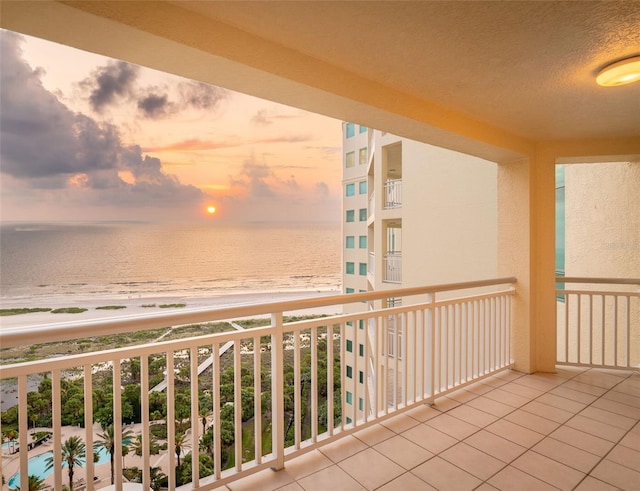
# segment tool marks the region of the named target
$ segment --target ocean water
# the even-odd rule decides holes
[[[3,224],[0,228],[0,292],[3,302],[13,298],[36,298],[40,296],[166,296],[177,295],[204,296],[228,293],[288,291],[313,289],[322,291],[339,290],[341,251],[340,225],[332,223],[259,223],[238,225],[216,224],[166,224],[132,223],[76,224],[15,224]]]

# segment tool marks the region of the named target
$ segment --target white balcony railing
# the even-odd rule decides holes
[[[556,281],[560,286],[557,291],[557,364],[615,368],[640,368],[640,279],[585,278],[567,277],[557,277]],[[568,289],[567,284],[577,285]]]
[[[375,206],[375,192],[372,192],[369,197],[368,202],[368,219],[370,219],[374,216]]]
[[[401,252],[397,251],[395,252],[390,252],[385,254],[383,259],[384,265],[384,276],[383,281],[390,283],[402,283],[402,256]]]
[[[402,179],[389,179],[384,184],[384,209],[389,209],[398,208],[402,206]]]
[[[150,489],[151,445],[150,401],[159,395],[151,391],[154,376],[164,371],[167,383],[161,399],[167,410],[153,422],[165,428],[167,449],[162,469],[168,477],[168,489],[176,489],[177,459],[178,423],[191,420],[187,441],[192,453],[191,482],[177,489],[210,490],[265,468],[281,469],[289,459],[403,411],[510,366],[511,297],[514,292],[514,277],[468,283],[333,296],[306,300],[208,310],[195,310],[161,315],[135,316],[96,321],[0,330],[0,343],[4,348],[58,341],[232,319],[265,316],[268,326],[144,344],[50,359],[0,366],[0,380],[16,379],[18,398],[18,456],[20,489],[28,489],[28,468],[29,420],[32,409],[28,403],[28,385],[34,375],[49,377],[52,391],[48,406],[37,409],[50,412],[53,450],[62,445],[63,386],[71,375],[83,389],[83,441],[89,450],[97,440],[94,428],[94,381],[105,374],[112,379],[112,418],[115,438],[113,459],[116,489],[122,489],[123,475],[122,441],[123,395],[132,363],[139,366],[142,480],[145,489]],[[399,298],[422,294],[429,302],[283,324],[283,312],[365,301],[370,303],[391,296]],[[52,488],[61,490],[67,478],[60,451],[53,452]],[[395,324],[394,349],[404,355],[393,360],[386,356],[390,316],[403,319],[401,336]],[[95,464],[88,458],[83,468],[86,489],[94,489]],[[200,455],[211,455],[213,474],[200,478]],[[352,384],[353,394],[347,396],[347,373],[361,374],[366,384]],[[176,400],[188,396],[188,414],[179,415]],[[213,442],[204,450],[202,436],[213,427]],[[3,456],[1,473],[10,467]],[[222,356],[220,349],[228,344],[231,350]],[[211,414],[202,427],[202,412]],[[203,360],[209,360],[210,367],[204,370]],[[447,300],[440,300],[441,292],[447,292]],[[347,345],[346,332],[354,332]],[[487,293],[477,294],[479,286]],[[363,325],[366,329],[346,327]]]

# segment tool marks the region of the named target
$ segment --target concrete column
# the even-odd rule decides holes
[[[517,292],[513,304],[512,331],[512,353],[516,370],[531,373],[538,371],[551,372],[555,370],[556,345],[555,320],[555,160],[547,156],[537,155],[524,160],[498,164],[498,276],[516,276],[518,282],[516,286]]]

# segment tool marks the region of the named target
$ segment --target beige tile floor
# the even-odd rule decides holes
[[[267,470],[227,485],[228,490],[336,491],[369,490],[397,491],[418,490],[580,490],[640,490],[640,373],[559,367],[556,374],[524,375],[510,370],[437,400],[434,406],[422,406],[320,448],[286,463],[285,468],[278,472]]]

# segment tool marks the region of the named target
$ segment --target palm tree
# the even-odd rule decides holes
[[[175,451],[177,458],[177,466],[179,467],[181,466],[180,457],[183,447],[187,446],[187,438],[186,433],[177,433],[175,437]]]
[[[28,475],[28,491],[41,491],[45,489],[45,485],[44,480],[39,477],[35,475]],[[18,491],[22,488],[18,487],[14,488]]]
[[[150,467],[150,486],[153,491],[159,491],[163,485],[164,482],[168,477],[162,472],[160,467]]]
[[[211,410],[204,408],[206,409],[201,409],[199,415],[200,413],[202,425],[203,426],[202,435],[206,434],[207,422],[208,424],[207,417],[211,414]]]
[[[28,491],[40,491],[45,489],[44,480],[39,477],[35,475],[28,475]],[[14,488],[18,491],[22,488],[18,487]]]
[[[103,448],[110,454],[111,476],[111,484],[115,484],[114,475],[114,459],[116,446],[116,439],[114,433],[114,425],[102,426],[103,433],[97,435],[101,440],[96,441],[93,445],[97,448]],[[120,442],[121,440],[123,459],[127,452],[133,436],[133,432],[127,428],[127,430],[123,429]]]
[[[130,446],[134,454],[138,456],[142,456],[143,450],[142,435],[138,434],[132,442]],[[151,434],[149,442],[149,454],[154,455],[159,453],[160,449],[157,443],[155,436]]]
[[[11,449],[10,453],[15,453],[15,446],[14,442],[18,439],[19,435],[19,434],[16,430],[12,429],[11,430],[7,430],[5,433],[5,437],[9,440]]]
[[[86,446],[79,436],[71,436],[65,441],[61,447],[62,461],[67,465],[69,478],[69,490],[73,491],[73,484],[74,466],[82,467],[85,463],[86,451]],[[54,459],[53,455],[47,458],[47,470],[52,468],[54,464]]]

